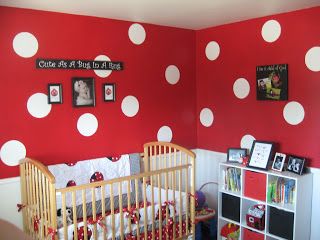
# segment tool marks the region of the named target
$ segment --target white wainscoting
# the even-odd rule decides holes
[[[14,224],[20,228],[23,229],[22,218],[22,216],[21,212],[18,212],[17,205],[19,203],[21,203],[20,179],[20,177],[16,177],[14,178],[0,179],[0,191],[1,195],[0,200],[0,218],[10,222]]]
[[[193,151],[196,153],[196,189],[199,189],[200,186],[207,182],[218,182],[218,170],[219,162],[226,161],[226,153],[215,152],[202,149],[197,149]],[[310,240],[320,240],[320,230],[318,222],[320,218],[320,169],[310,168],[310,170],[313,174],[313,194],[312,205],[311,228],[311,236]],[[218,203],[217,198],[218,192],[218,188],[216,184],[208,184],[201,190],[205,193],[208,205],[216,209]],[[299,238],[295,240],[300,240]]]

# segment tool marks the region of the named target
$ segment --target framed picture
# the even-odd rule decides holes
[[[227,161],[230,162],[237,162],[242,163],[242,158],[246,156],[247,154],[247,150],[242,148],[229,148],[227,154]]]
[[[62,86],[61,84],[51,83],[53,84],[48,84],[48,104],[58,104],[62,103]]]
[[[274,64],[276,65],[256,66],[256,81],[257,100],[288,100],[288,64]]]
[[[115,100],[115,84],[113,83],[106,83],[104,84],[103,85],[103,93],[104,101],[107,102],[111,102],[109,101],[114,102]]]
[[[271,142],[267,142],[254,140],[251,150],[250,157],[248,164],[248,167],[250,167],[262,169],[267,169],[268,165],[268,163],[271,159],[273,148],[273,143]]]
[[[286,154],[280,153],[276,153],[274,159],[272,166],[272,169],[278,171],[282,171],[283,169],[284,164],[286,156]]]
[[[72,79],[72,99],[73,105],[74,107],[95,106],[95,91],[94,78],[82,77],[75,77],[73,78]]]
[[[295,156],[289,156],[288,159],[287,170],[294,173],[301,175],[303,171],[305,162],[305,158],[303,158]]]

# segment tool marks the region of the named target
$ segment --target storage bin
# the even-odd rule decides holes
[[[269,232],[272,234],[283,238],[292,240],[293,238],[294,217],[294,213],[286,211],[272,207],[270,207],[269,228]]]
[[[266,199],[266,174],[246,170],[245,173],[244,195],[251,198],[263,201],[267,200]]]
[[[264,240],[264,235],[244,228],[243,235],[243,240]]]
[[[240,222],[240,198],[235,196],[223,193],[222,194],[222,204],[221,202],[222,208],[222,216],[228,219],[238,222]]]
[[[265,226],[265,206],[263,205],[254,205],[250,207],[246,215],[246,220],[247,226],[260,230],[264,230]]]

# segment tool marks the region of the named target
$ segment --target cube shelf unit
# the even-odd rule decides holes
[[[306,173],[302,175],[298,175],[290,172],[279,172],[272,170],[267,171],[246,167],[238,163],[225,162],[219,164],[218,217],[218,240],[223,239],[220,234],[222,227],[228,223],[237,224],[240,228],[240,240],[266,240],[291,239],[295,240],[310,239],[310,226],[312,198],[312,173]],[[265,206],[265,223],[263,231],[247,225],[246,218],[247,211],[252,205],[261,204]],[[271,188],[273,182],[284,181],[288,186],[290,182],[294,186],[293,190],[289,196],[290,191],[283,188],[283,192],[287,192],[288,196],[281,198],[273,198]],[[227,172],[237,173],[228,187],[225,183],[225,180]],[[237,180],[237,174],[240,174]]]

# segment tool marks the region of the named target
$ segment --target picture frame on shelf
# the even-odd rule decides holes
[[[288,158],[288,162],[286,170],[297,174],[302,175],[304,168],[305,162],[305,158],[291,155],[289,155]]]
[[[243,157],[245,157],[247,154],[247,150],[243,148],[229,148],[227,154],[227,162],[233,162],[242,163]]]
[[[72,79],[72,102],[74,107],[78,107],[95,106],[95,89],[94,78],[90,77],[75,77],[73,78]]]
[[[48,85],[48,104],[61,104],[62,102],[62,84],[56,83],[51,83],[49,84]]]
[[[250,154],[250,156],[247,167],[248,166],[249,167],[255,168],[262,169],[266,170],[268,166],[268,162],[271,161],[272,153],[274,145],[272,142],[270,142],[254,140],[253,143]]]
[[[114,102],[115,100],[115,83],[106,83],[104,84],[103,85],[103,100],[106,102]]]
[[[286,154],[280,153],[276,152],[278,153],[275,153],[274,160],[273,159],[272,169],[276,171],[280,171],[280,173],[283,169],[284,163],[286,158]]]

